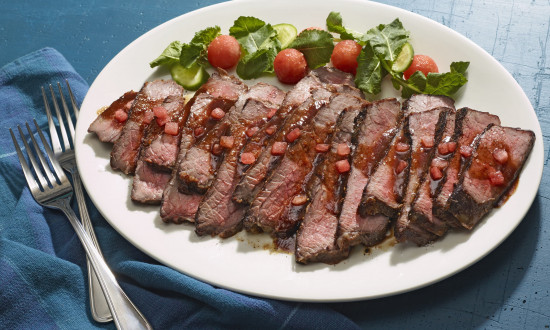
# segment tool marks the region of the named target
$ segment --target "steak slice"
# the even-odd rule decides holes
[[[157,80],[152,82],[146,82],[138,94],[133,102],[130,114],[123,128],[119,138],[115,142],[111,154],[110,165],[115,170],[119,170],[126,174],[134,174],[141,146],[141,141],[149,126],[152,116],[153,108],[162,104],[165,100],[180,97],[183,93],[183,88],[173,81]]]
[[[158,121],[153,122],[148,132],[142,141],[142,148],[140,158],[149,164],[159,169],[167,172],[171,172],[175,165],[179,147],[179,142],[181,138],[181,130],[186,121],[189,114],[189,107],[184,107],[185,99],[181,96],[174,100],[166,101],[162,104],[168,113],[166,123],[177,123],[177,134],[165,133],[165,125],[160,125]]]
[[[453,100],[444,96],[422,95],[414,95],[403,103],[404,118],[401,122],[386,154],[370,177],[363,194],[359,208],[359,215],[363,218],[362,225],[370,232],[371,242],[365,239],[363,241],[367,246],[371,243],[384,238],[390,225],[390,221],[396,219],[401,209],[403,196],[408,180],[410,166],[411,146],[410,136],[406,131],[411,114],[429,111],[441,107],[454,109]]]
[[[425,111],[441,107],[445,107],[447,108],[454,109],[454,101],[452,98],[445,96],[437,96],[425,94],[414,94],[408,99],[403,104],[406,115],[407,114]]]
[[[411,151],[409,172],[409,176],[404,195],[401,209],[395,225],[394,232],[396,239],[400,242],[407,240],[415,243],[420,246],[424,245],[436,239],[437,236],[420,227],[415,223],[410,221],[409,217],[413,201],[414,201],[423,176],[429,167],[441,138],[446,124],[446,116],[448,112],[448,108],[441,107],[433,110],[411,114],[408,121],[407,132],[410,136],[411,140]]]
[[[242,96],[243,102],[239,100],[235,106],[235,110],[229,120],[229,134],[233,139],[233,146],[226,154],[217,172],[216,177],[212,185],[205,194],[195,218],[196,232],[199,236],[208,235],[226,237],[232,236],[242,229],[241,221],[246,210],[245,206],[237,203],[232,198],[233,192],[240,178],[238,170],[239,152],[252,132],[266,125],[271,109],[278,109],[286,93],[275,87],[262,83],[258,83]]]
[[[116,100],[97,117],[88,128],[88,132],[95,133],[102,142],[114,143],[119,138],[125,123],[125,120],[121,117],[117,120],[117,112],[128,115],[135,97],[136,99],[137,92],[133,91],[129,91]]]
[[[322,99],[330,99],[328,103],[320,107],[311,121],[300,127],[301,137],[289,146],[279,166],[274,169],[270,177],[264,184],[248,210],[244,223],[246,229],[253,232],[258,232],[262,231],[271,233],[277,237],[287,237],[293,233],[298,223],[301,213],[291,209],[294,198],[303,194],[303,185],[307,180],[312,169],[317,155],[316,145],[327,143],[339,114],[343,111],[351,111],[355,108],[360,108],[364,106],[364,100],[350,94],[341,93],[333,94],[325,89],[318,89],[311,98],[312,107],[316,107]]]
[[[457,147],[457,137],[455,133],[455,125],[456,111],[449,111],[446,118],[446,123],[442,138],[435,151],[435,154],[428,171],[423,174],[422,182],[411,207],[410,218],[410,222],[439,236],[443,236],[446,232],[448,227],[446,223],[433,214],[433,197],[438,184],[442,179],[444,173]]]
[[[355,150],[352,157],[351,169],[346,184],[345,194],[339,220],[338,246],[349,253],[349,248],[362,242],[368,246],[375,245],[384,238],[386,233],[387,220],[383,218],[381,222],[371,217],[367,219],[358,213],[358,209],[364,189],[371,175],[387,151],[402,119],[401,105],[394,97],[374,102],[368,106],[363,119],[358,121],[358,127],[354,137]]]
[[[490,127],[474,142],[475,149],[464,168],[459,181],[450,198],[450,205],[449,210],[458,220],[464,228],[471,230],[501,199],[514,184],[518,177],[520,172],[528,158],[535,141],[535,136],[532,131],[494,125]]]
[[[365,102],[364,106],[350,108],[340,114],[336,127],[336,131],[333,135],[329,153],[316,165],[312,176],[305,188],[309,202],[302,221],[296,235],[295,254],[296,261],[303,264],[314,262],[323,262],[329,264],[336,264],[347,257],[349,251],[339,248],[336,243],[338,227],[338,215],[340,211],[341,202],[346,185],[347,172],[341,173],[337,170],[336,162],[344,160],[350,161],[351,156],[345,154],[345,146],[351,150],[353,148],[352,137],[354,132],[355,120],[361,112],[365,113],[368,102]]]
[[[165,125],[164,121],[176,123],[180,128],[189,115],[189,108],[184,108],[185,102],[183,96],[181,95],[176,97],[167,97],[161,105],[167,113],[167,117],[160,122],[158,118],[151,123],[142,141],[141,151],[137,163],[131,194],[131,199],[136,202],[151,204],[160,204],[162,198],[162,194],[171,176],[171,171],[174,166],[178,150],[178,142],[181,134],[179,128],[177,134],[169,134],[165,132]]]
[[[434,192],[433,205],[433,212],[437,218],[442,220],[452,227],[461,228],[462,226],[454,216],[449,212],[447,212],[448,206],[448,200],[451,195],[458,180],[462,165],[465,159],[461,155],[460,149],[468,150],[475,138],[490,124],[501,125],[498,116],[486,112],[482,112],[468,108],[462,108],[457,111],[456,117],[455,130],[458,144],[456,151],[449,160],[449,164],[444,173],[444,177],[438,182]]]
[[[160,170],[140,159],[139,158],[137,164],[132,186],[131,195],[131,199],[135,202],[146,204],[160,204],[162,198],[163,192],[171,177],[171,173]]]
[[[245,173],[240,180],[233,197],[238,203],[249,204],[253,201],[261,186],[261,184],[267,176],[270,168],[274,167],[281,158],[271,155],[271,148],[273,143],[283,141],[286,136],[297,122],[307,120],[309,115],[305,106],[299,107],[312,95],[312,91],[325,85],[353,85],[353,76],[333,68],[322,67],[311,71],[308,75],[298,82],[287,94],[279,110],[270,120],[269,124],[261,129],[261,134],[254,135],[247,143],[242,152],[252,153],[255,157],[256,161],[250,165],[242,166],[241,170]],[[347,91],[359,94],[358,90],[349,88]]]
[[[179,180],[177,174],[179,167],[187,152],[195,142],[207,133],[217,122],[211,119],[211,111],[217,108],[227,111],[234,105],[240,95],[246,91],[248,87],[235,77],[228,75],[224,70],[218,70],[218,73],[213,73],[206,83],[201,86],[195,93],[192,99],[184,106],[189,109],[189,113],[186,123],[182,129],[178,155],[171,178],[163,194],[160,213],[163,221],[168,222],[180,223],[184,221],[188,221],[193,222],[202,195],[197,193],[181,193],[179,190]]]

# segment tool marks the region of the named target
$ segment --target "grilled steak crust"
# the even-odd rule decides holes
[[[477,136],[489,125],[501,125],[498,116],[468,108],[461,108],[456,112],[455,130],[454,134],[457,138],[457,147],[455,152],[449,160],[449,164],[446,169],[443,178],[438,182],[434,191],[433,204],[433,212],[436,217],[452,227],[458,228],[462,227],[456,218],[448,211],[449,205],[448,201],[458,180],[464,161],[459,150],[463,147],[469,147]]]
[[[460,179],[450,198],[450,205],[449,210],[458,220],[463,227],[470,230],[494,207],[514,184],[520,172],[528,158],[535,141],[535,136],[532,131],[494,125],[490,127],[476,139],[474,151],[472,155],[464,166]],[[507,157],[499,157],[503,152]]]
[[[311,171],[317,154],[314,147],[319,143],[327,143],[339,114],[346,109],[360,108],[365,104],[363,100],[353,95],[337,93],[330,97],[330,102],[320,108],[311,121],[302,125],[300,138],[288,147],[280,165],[274,169],[270,177],[265,183],[250,208],[244,223],[246,230],[255,231],[263,231],[273,233],[273,235],[285,237],[294,232],[299,220],[299,212],[291,209],[294,197],[303,193],[303,183],[307,181]],[[313,95],[313,106],[319,102],[318,92]],[[332,94],[328,91],[321,89],[327,97]]]
[[[362,95],[358,90],[347,86],[353,86],[353,76],[333,68],[322,67],[311,71],[308,75],[298,82],[287,94],[280,108],[270,120],[269,124],[260,130],[261,134],[254,135],[247,143],[242,152],[249,152],[255,155],[256,161],[252,164],[244,166],[240,169],[244,173],[234,193],[233,199],[239,203],[249,205],[256,196],[270,169],[276,166],[281,158],[270,154],[273,143],[282,141],[297,122],[308,120],[308,115],[301,106],[312,94],[315,89],[328,85],[338,88],[343,92],[355,93],[357,95]]]
[[[114,143],[119,138],[125,123],[125,121],[120,121],[115,118],[115,114],[120,110],[127,114],[129,113],[133,102],[138,92],[133,91],[129,91],[116,100],[97,117],[88,128],[88,132],[96,134],[101,142]]]
[[[115,142],[111,154],[111,167],[115,170],[119,170],[126,174],[133,174],[135,170],[141,147],[141,141],[150,125],[145,117],[152,113],[153,107],[161,105],[166,101],[170,101],[179,98],[183,93],[183,88],[172,81],[157,80],[152,82],[146,82],[136,97],[132,105],[130,114],[124,126],[120,136]]]
[[[226,153],[212,185],[205,194],[195,218],[196,232],[199,236],[208,235],[226,237],[232,236],[242,228],[241,221],[246,210],[244,206],[233,201],[232,197],[234,189],[240,178],[238,167],[240,151],[247,140],[247,132],[251,129],[262,127],[266,125],[271,110],[278,108],[283,100],[285,93],[276,87],[261,83],[251,87],[248,93],[244,94],[235,105],[234,115],[229,118],[230,136],[234,139],[232,148]]]
[[[455,133],[455,124],[456,112],[452,110],[447,113],[445,128],[440,142],[435,149],[435,154],[428,171],[423,174],[422,182],[417,192],[416,197],[411,207],[410,218],[410,222],[430,232],[439,236],[443,236],[446,232],[448,228],[446,223],[433,214],[433,198],[437,185],[442,178],[439,177],[439,173],[444,173],[456,149],[457,141],[457,137]]]
[[[339,217],[339,223],[338,244],[340,248],[349,252],[349,248],[362,242],[367,245],[374,245],[386,236],[387,218],[382,223],[370,221],[375,219],[363,217],[358,213],[358,209],[364,189],[371,175],[381,160],[387,152],[389,146],[397,131],[397,127],[402,118],[401,104],[394,98],[374,102],[367,107],[365,112],[358,119],[356,123],[357,127],[353,140],[354,148],[349,176],[346,181],[345,195]]]
[[[180,223],[184,221],[193,222],[201,199],[202,195],[195,192],[182,193],[179,190],[180,183],[178,174],[180,166],[188,151],[198,139],[206,135],[217,122],[211,118],[212,111],[217,108],[227,111],[233,106],[241,94],[242,94],[249,88],[234,76],[229,75],[224,71],[220,69],[217,73],[213,73],[206,83],[201,86],[195,93],[192,99],[186,103],[185,108],[188,108],[189,114],[186,122],[182,129],[178,155],[171,178],[163,194],[160,213],[163,221],[168,222]]]
[[[407,240],[411,241],[420,246],[429,243],[438,237],[430,232],[429,232],[410,221],[409,216],[412,204],[416,196],[417,191],[420,185],[422,177],[427,170],[434,155],[435,149],[441,139],[445,127],[448,108],[438,108],[430,111],[414,113],[409,116],[407,131],[411,139],[411,160],[409,170],[409,177],[406,186],[401,209],[394,228],[394,234],[397,240],[401,242]]]
[[[365,112],[369,102],[365,102],[359,107],[351,107],[340,113],[336,126],[336,130],[332,137],[330,150],[328,154],[319,156],[322,158],[315,167],[313,174],[306,186],[305,190],[309,203],[296,235],[295,256],[297,262],[305,264],[312,262],[323,262],[329,264],[336,264],[348,256],[349,251],[339,248],[336,243],[338,228],[338,220],[348,172],[341,173],[337,170],[336,163],[342,160],[352,161],[350,155],[339,154],[338,150],[344,145],[351,149],[355,148],[352,141],[355,125],[355,120],[361,112]]]

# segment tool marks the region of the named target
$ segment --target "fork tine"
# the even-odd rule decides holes
[[[67,79],[65,79],[66,85],[69,93],[72,106],[75,117],[75,120],[79,119],[78,118],[79,113],[79,109],[76,101],[71,88]]]
[[[35,191],[37,189],[41,189],[37,182],[34,178],[31,169],[30,169],[26,160],[21,150],[21,148],[11,128],[9,129],[12,139],[12,141],[16,150],[20,164],[22,168],[26,181],[31,191]],[[21,130],[20,133],[21,135]]]
[[[33,121],[40,138],[44,146],[44,148],[47,154],[54,169],[56,176],[61,180],[59,181],[63,181],[65,176],[64,172],[62,168],[56,159],[54,154],[52,150],[49,146],[47,141],[42,131],[34,118],[33,117]]]
[[[48,121],[48,125],[50,134],[51,143],[55,154],[59,153],[63,152],[62,151],[59,139],[54,122],[52,116],[49,105],[44,88],[45,87],[41,87],[41,90],[44,104]]]
[[[40,148],[27,122],[25,124],[36,154],[37,155],[40,162],[41,168],[44,174],[45,173],[48,180],[52,188],[57,182],[59,184],[61,180],[60,181],[59,177],[56,178],[51,171],[49,165]]]
[[[30,147],[25,138],[25,135],[22,130],[20,126],[18,125],[17,127],[22,141],[26,150],[31,164],[31,168],[34,169],[37,178],[40,185],[40,189],[42,190],[46,189],[49,185],[50,180],[45,177],[40,167],[40,166],[36,160]],[[39,150],[38,150],[37,154],[40,154]]]
[[[66,120],[66,123],[69,129],[69,134],[70,132],[71,140],[70,138],[71,145],[74,140],[75,136],[75,133],[73,124],[66,101],[65,100],[63,91],[59,82],[57,82],[57,84],[61,101],[62,107],[63,107]]]
[[[49,84],[49,87],[54,107],[60,128],[63,144],[64,150],[69,150],[70,146],[65,126],[64,121],[59,108],[53,88],[51,84]]]

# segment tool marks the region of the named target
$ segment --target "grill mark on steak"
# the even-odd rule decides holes
[[[195,93],[192,99],[184,106],[189,109],[189,115],[185,125],[182,129],[178,155],[171,179],[166,187],[162,198],[160,215],[164,222],[169,222],[180,223],[186,221],[193,222],[201,199],[202,195],[195,192],[189,193],[183,193],[179,191],[179,184],[178,173],[181,163],[185,157],[187,152],[198,138],[205,135],[216,123],[211,117],[212,110],[219,108],[228,111],[234,104],[240,95],[246,91],[248,87],[235,77],[228,75],[224,70],[218,70],[218,73],[213,73],[206,83],[201,86]]]
[[[254,163],[246,166],[240,165],[239,171],[244,173],[234,193],[233,199],[239,203],[250,205],[257,194],[270,169],[278,164],[280,157],[271,155],[271,147],[275,142],[283,141],[285,137],[298,121],[306,120],[303,107],[299,107],[312,95],[313,90],[328,84],[333,85],[353,85],[353,76],[333,68],[322,67],[311,71],[308,75],[298,82],[286,95],[281,106],[275,115],[270,119],[269,124],[264,127],[247,142],[242,152],[248,152],[253,154],[257,160]],[[269,129],[276,129],[271,135],[265,132]],[[354,89],[349,91],[360,95],[359,91]]]
[[[285,237],[293,233],[298,223],[301,212],[297,210],[291,210],[291,202],[294,197],[302,193],[303,185],[307,181],[313,167],[316,156],[315,146],[319,143],[326,143],[334,127],[335,122],[342,111],[349,110],[355,107],[361,108],[365,101],[352,95],[336,93],[332,95],[328,103],[320,107],[312,120],[301,127],[301,137],[288,147],[280,164],[265,183],[247,213],[244,223],[246,229],[253,232],[262,231],[273,233],[274,236],[281,236]],[[319,92],[325,93],[327,98],[332,94],[326,90],[322,89],[316,91],[312,97],[314,105],[319,102]]]
[[[493,208],[513,185],[528,158],[535,141],[535,136],[532,131],[494,125],[488,128],[474,141],[475,149],[472,155],[464,166],[458,183],[450,198],[450,205],[449,210],[458,220],[464,228],[471,230]],[[499,160],[495,153],[504,149],[507,155],[505,161]],[[497,171],[501,176],[499,183],[492,180]]]
[[[199,236],[208,235],[226,237],[230,237],[242,229],[241,221],[246,210],[246,206],[236,203],[232,198],[233,192],[240,178],[238,167],[240,151],[247,140],[247,129],[265,126],[268,120],[268,116],[272,109],[278,108],[283,100],[285,93],[276,87],[260,83],[251,88],[242,98],[247,100],[242,105],[240,110],[236,104],[236,115],[230,119],[230,134],[234,139],[233,147],[227,152],[217,173],[215,181],[205,194],[195,218],[196,232]]]
[[[111,154],[110,165],[115,170],[119,170],[126,174],[134,174],[141,147],[141,141],[147,130],[150,124],[146,122],[145,117],[152,112],[153,107],[160,105],[169,97],[174,98],[182,95],[183,91],[182,87],[172,81],[157,80],[152,82],[146,82],[136,97],[132,105],[130,114],[123,128],[119,138],[115,142]]]
[[[462,227],[458,221],[448,210],[449,206],[448,201],[454,189],[455,185],[458,181],[460,172],[465,160],[459,151],[462,146],[470,146],[476,137],[490,124],[501,125],[498,116],[485,112],[479,111],[465,107],[457,110],[455,128],[455,135],[458,143],[457,148],[451,159],[449,160],[449,164],[445,171],[444,176],[439,182],[435,189],[433,203],[433,213],[440,219],[444,221],[451,227],[460,228]]]
[[[350,247],[358,244],[362,241],[367,245],[375,245],[385,237],[387,220],[378,221],[374,218],[368,219],[363,217],[358,213],[358,209],[364,189],[371,175],[386,153],[398,129],[397,127],[402,119],[401,104],[394,98],[374,102],[368,106],[363,118],[359,117],[357,123],[358,127],[354,136],[353,144],[356,145],[351,164],[351,169],[346,184],[345,194],[339,220],[338,246],[349,253]]]
[[[441,171],[437,173],[444,173],[451,159],[456,151],[457,139],[455,132],[455,123],[456,113],[454,110],[448,112],[446,119],[447,120],[441,141],[435,149],[435,155],[429,168],[423,175],[422,182],[418,190],[416,197],[411,207],[410,218],[411,223],[415,223],[419,227],[423,228],[438,236],[443,236],[447,230],[447,224],[433,214],[433,199],[437,186],[442,179],[437,176],[439,174],[432,174],[432,167],[434,172]]]
[[[129,91],[124,94],[118,99],[116,100],[96,118],[88,128],[88,132],[96,134],[101,142],[114,143],[119,138],[125,123],[125,121],[120,121],[115,118],[116,111],[120,110],[127,114],[129,113],[133,102],[137,96],[137,92],[133,91]]]
[[[335,264],[348,257],[349,251],[339,248],[336,243],[338,228],[338,217],[345,188],[348,173],[341,173],[337,170],[336,162],[345,159],[351,162],[351,156],[338,155],[338,148],[343,144],[348,145],[352,151],[354,147],[352,139],[355,125],[355,120],[361,112],[364,113],[369,103],[365,101],[361,107],[352,107],[340,113],[336,126],[336,130],[331,140],[331,149],[326,156],[321,155],[322,160],[316,165],[312,176],[305,189],[309,202],[299,228],[296,235],[295,254],[296,261],[303,264],[314,262],[323,262],[329,264]]]
[[[411,151],[409,173],[409,177],[406,186],[401,208],[395,225],[394,232],[396,239],[400,242],[407,240],[411,241],[420,246],[429,243],[438,237],[432,233],[427,231],[410,221],[409,214],[419,186],[421,178],[427,170],[434,155],[436,147],[440,141],[445,127],[448,108],[438,108],[433,110],[410,114],[407,131],[411,139]],[[424,141],[431,141],[429,144]]]

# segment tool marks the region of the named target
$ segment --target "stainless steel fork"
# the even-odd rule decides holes
[[[113,315],[113,319],[118,329],[152,329],[146,319],[134,306],[120,287],[112,273],[75,214],[70,205],[70,201],[73,194],[73,189],[64,172],[54,155],[36,121],[34,121],[37,130],[47,155],[43,154],[27,123],[25,124],[34,149],[34,154],[31,149],[20,126],[17,127],[31,164],[30,168],[11,128],[10,132],[26,181],[35,200],[43,206],[60,210],[66,215],[69,220],[82,244],[102,287]],[[53,170],[49,167],[48,160],[52,166]],[[34,155],[38,155],[39,163]]]
[[[49,87],[51,98],[58,122],[62,139],[62,145],[59,138],[44,88],[41,87],[42,95],[47,116],[51,143],[55,157],[64,169],[69,172],[73,180],[74,189],[83,226],[90,236],[101,255],[101,252],[89,215],[86,205],[81,182],[76,163],[74,151],[74,139],[75,131],[70,112],[62,90],[61,85],[57,83],[61,102],[66,120],[63,119],[54,91],[50,83]],[[93,318],[99,322],[108,322],[112,321],[112,315],[107,303],[105,296],[100,286],[96,275],[92,270],[89,260],[87,260],[89,292],[91,313]],[[68,81],[66,80],[67,89],[75,118],[77,120],[79,112],[78,107]]]

